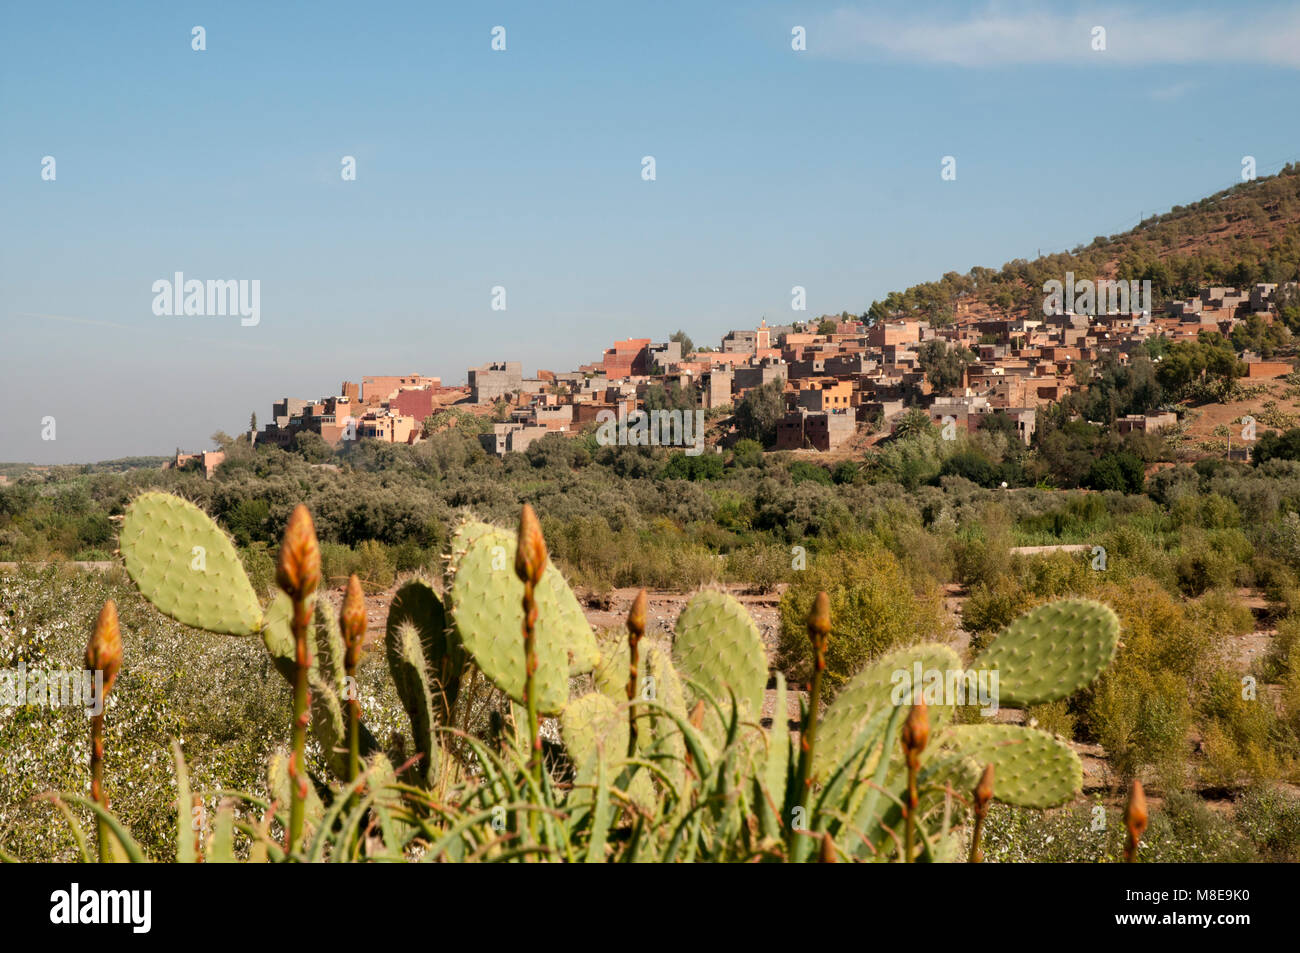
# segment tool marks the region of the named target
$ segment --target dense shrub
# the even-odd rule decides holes
[[[1259,785],[1248,790],[1236,801],[1236,823],[1251,840],[1265,860],[1276,862],[1300,862],[1300,797],[1275,785]]]
[[[171,857],[175,847],[175,816],[171,801],[158,792],[175,791],[169,759],[164,755],[172,738],[181,740],[195,790],[238,789],[265,795],[266,757],[281,740],[291,709],[288,687],[274,672],[260,640],[210,634],[175,623],[148,605],[121,571],[83,572],[50,567],[0,574],[0,655],[8,666],[21,659],[29,671],[80,668],[90,627],[105,599],[116,600],[125,654],[119,682],[108,700],[105,745],[107,792],[114,809],[152,857]],[[46,791],[85,791],[89,783],[89,722],[80,709],[31,706],[0,709],[0,749],[6,753],[0,776],[0,829],[5,832],[4,848],[22,856],[69,860],[74,856],[74,843],[49,803],[34,797]],[[382,651],[365,656],[358,676],[368,724],[384,739],[407,720],[391,687]],[[318,768],[318,752],[309,749],[309,762]]]
[[[973,645],[979,647],[986,643],[988,639],[1038,602],[1033,595],[1022,588],[1015,579],[1008,575],[1000,577],[992,583],[979,583],[971,591],[962,608],[961,618],[962,628],[971,634]]]
[[[862,551],[839,551],[815,556],[786,591],[780,603],[781,630],[779,640],[780,665],[791,679],[806,680],[810,675],[810,651],[806,626],[808,613],[818,590],[826,589],[830,598],[832,628],[827,656],[826,680],[832,692],[871,660],[893,647],[944,637],[949,627],[938,591],[931,586],[915,592],[915,581],[907,578],[895,556],[882,546]]]

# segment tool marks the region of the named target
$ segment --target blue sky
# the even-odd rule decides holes
[[[237,431],[279,395],[320,396],[366,374],[431,373],[460,384],[468,366],[495,359],[521,359],[527,373],[593,361],[613,339],[685,331],[710,344],[730,328],[865,307],[885,293],[953,271],[1067,248],[1239,182],[1242,156],[1255,155],[1261,175],[1299,157],[1300,13],[1293,4],[552,3],[440,4],[264,3],[8,4],[0,18],[0,460],[67,462],[205,448],[213,430]],[[259,279],[261,323],[243,328],[237,316],[156,317],[151,284],[178,271],[197,279]],[[807,316],[790,311],[792,285],[807,288]],[[957,180],[940,180],[942,156],[957,158]],[[1106,27],[1107,50],[1090,49],[1092,26]],[[806,27],[807,51],[791,50],[792,27]],[[342,156],[356,157],[357,180],[341,180]],[[507,288],[507,311],[490,309],[495,285]],[[506,51],[491,50],[491,29],[506,27]],[[205,27],[206,51],[191,50],[192,26]],[[641,179],[644,155],[656,157],[656,181]],[[43,156],[56,159],[56,180],[41,179]],[[43,417],[56,418],[56,440],[42,440]]]

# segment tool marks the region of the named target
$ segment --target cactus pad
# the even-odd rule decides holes
[[[385,641],[387,660],[395,688],[412,725],[414,748],[424,757],[416,770],[427,781],[432,781],[436,774],[437,747],[434,740],[435,725],[446,721],[442,698],[435,693],[427,668],[420,629],[409,621],[400,621],[395,625],[391,613]]]
[[[594,757],[598,748],[604,751],[606,764],[611,764],[624,757],[628,743],[628,720],[626,711],[605,695],[598,693],[588,693],[570,701],[564,707],[560,720],[564,745],[575,768],[581,769]]]
[[[267,766],[267,784],[269,793],[286,816],[291,799],[291,783],[288,772],[289,751],[278,749],[269,756]],[[309,833],[319,824],[324,814],[325,808],[314,785],[309,782],[304,807],[305,830]]]
[[[315,642],[312,668],[323,680],[337,691],[342,690],[346,674],[345,661],[345,647],[336,614],[329,600],[318,593],[313,610],[313,631]]]
[[[498,527],[475,519],[467,518],[460,521],[453,532],[450,543],[450,551],[448,557],[447,574],[449,586],[462,558],[472,544],[478,539],[487,534],[498,531]]]
[[[776,676],[776,687],[771,730],[767,734],[767,750],[763,763],[763,783],[775,809],[780,810],[785,798],[790,759],[791,737],[788,726],[787,687],[783,674],[778,672]]]
[[[278,589],[265,611],[261,633],[266,648],[276,669],[289,684],[293,684],[296,667],[294,639],[291,620],[293,610],[291,597]]]
[[[445,695],[445,708],[450,709],[457,697],[464,660],[464,653],[441,598],[428,581],[417,577],[404,584],[398,589],[390,603],[386,627],[387,640],[392,640],[396,629],[404,623],[410,623],[417,631],[426,667],[430,688],[433,692]]]
[[[1041,731],[1014,724],[953,725],[943,736],[942,743],[970,759],[981,768],[990,762],[995,766],[994,798],[1005,803],[1034,808],[1054,807],[1070,801],[1082,789],[1082,765],[1074,751],[1064,742]]]
[[[525,663],[523,647],[523,584],[514,573],[515,533],[494,528],[475,537],[457,561],[450,593],[454,623],[465,648],[492,683],[516,700],[522,700],[525,682]],[[535,682],[539,710],[547,715],[560,712],[568,696],[568,675],[591,670],[600,659],[595,638],[572,591],[550,562],[535,593],[538,609],[536,629],[537,668]]]
[[[148,601],[165,614],[182,623],[217,633],[248,635],[259,630],[263,613],[230,537],[197,506],[172,494],[148,491],[137,496],[128,507],[121,528],[119,544],[127,573]]]
[[[977,670],[998,669],[1000,704],[1008,706],[1024,706],[1043,703],[1068,697],[1094,681],[1113,659],[1118,645],[1119,621],[1112,609],[1100,603],[1085,599],[1068,599],[1042,605],[1022,615],[999,634],[973,664]]]
[[[812,777],[820,779],[830,776],[852,752],[855,741],[872,716],[894,703],[899,694],[895,687],[911,685],[918,662],[923,672],[948,672],[962,669],[959,657],[952,649],[938,643],[927,643],[904,648],[887,654],[862,670],[842,687],[818,724]],[[952,705],[929,703],[929,715],[932,731],[952,719]]]
[[[672,656],[677,668],[685,677],[698,683],[721,704],[725,704],[729,687],[750,718],[758,718],[768,674],[768,665],[764,644],[756,626],[742,605],[733,596],[718,590],[702,590],[691,598],[678,618]]]

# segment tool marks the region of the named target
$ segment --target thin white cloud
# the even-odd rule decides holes
[[[1152,89],[1147,94],[1150,99],[1157,101],[1170,101],[1178,99],[1187,93],[1196,88],[1198,84],[1191,82],[1182,82]]]
[[[156,329],[137,325],[129,325],[105,320],[52,314],[24,312],[15,312],[17,316],[42,320],[77,324],[108,328],[116,330],[136,333],[157,334]],[[271,353],[276,349],[270,346],[235,340],[218,338],[203,338],[188,336],[173,339],[191,343],[216,346],[238,350]]]
[[[1156,13],[1117,8],[1086,13],[1018,12],[1001,5],[974,13],[901,16],[842,7],[808,27],[808,52],[842,59],[879,59],[980,68],[1032,64],[1096,65],[1114,63],[1129,66],[1181,64],[1213,65],[1236,64],[1300,68],[1300,9],[1290,6],[1217,14],[1195,11]],[[1106,50],[1094,50],[1094,27],[1104,27]]]

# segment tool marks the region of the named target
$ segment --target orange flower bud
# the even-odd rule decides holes
[[[547,550],[539,522],[530,504],[524,504],[520,519],[515,564],[516,572],[520,579],[535,585],[540,581],[547,561]]]
[[[85,667],[90,670],[103,672],[103,693],[106,697],[117,677],[123,657],[123,649],[116,607],[114,601],[110,599],[105,602],[100,612],[85,654]]]
[[[838,862],[838,858],[834,842],[828,831],[822,835],[819,853],[819,863],[833,863]]]
[[[355,573],[350,576],[340,615],[340,626],[346,649],[345,668],[350,671],[355,669],[359,661],[363,642],[366,634],[367,623],[364,593],[359,579]]]
[[[824,591],[820,591],[816,596],[807,621],[807,625],[811,641],[818,651],[824,651],[825,641],[829,636],[831,625],[829,599],[828,594]]]
[[[930,731],[930,726],[928,716],[928,709],[923,699],[919,698],[912,707],[901,731],[901,739],[903,747],[909,758],[919,758],[920,753],[924,750],[928,743]]]
[[[994,793],[994,765],[990,762],[985,768],[980,779],[974,791],[975,808],[978,813],[983,814],[992,798]]]
[[[277,583],[287,594],[296,599],[304,599],[316,591],[320,583],[321,565],[320,550],[311,516],[305,505],[298,504],[291,515],[285,530],[277,564]]]
[[[1134,779],[1125,813],[1125,823],[1131,838],[1135,843],[1140,839],[1148,824],[1148,813],[1144,791],[1140,781]]]
[[[627,626],[630,634],[637,639],[643,636],[645,631],[648,597],[645,589],[640,589],[630,608],[627,619]]]

